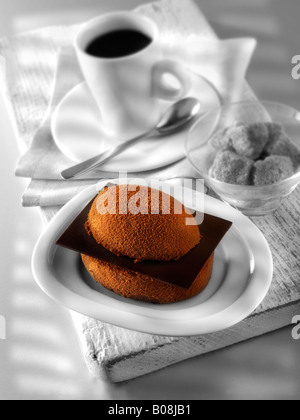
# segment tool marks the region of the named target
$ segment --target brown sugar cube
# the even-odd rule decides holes
[[[257,160],[262,154],[269,139],[269,132],[267,127],[265,123],[257,123],[249,125],[242,125],[236,128],[236,129],[231,137],[231,141],[234,149],[240,156],[243,156],[253,160]]]
[[[285,156],[271,156],[261,161],[257,161],[254,165],[253,174],[254,185],[258,186],[269,185],[273,184],[280,181],[288,178],[294,174],[294,169],[293,164],[290,158]]]
[[[283,135],[281,134],[286,134],[285,131],[283,124],[275,122],[269,122],[271,123],[266,123],[266,126],[269,132],[269,140],[271,143],[276,141]],[[268,147],[268,143],[267,146],[265,147]]]
[[[269,138],[264,150],[265,155],[266,157],[272,155],[272,150],[277,141],[281,138],[286,135],[283,125],[279,123],[275,123],[271,122],[273,123],[266,123],[266,125],[269,131]]]
[[[213,165],[210,171],[210,175],[214,178],[220,181],[232,184],[245,185],[250,185],[250,177],[254,162],[252,160],[242,156],[237,155],[235,152],[229,151],[224,151],[219,153],[216,157]]]
[[[219,130],[210,140],[210,145],[216,149],[220,151],[221,150],[226,150],[232,148],[231,140],[229,130],[227,129],[221,129],[223,130]]]
[[[285,133],[283,133],[271,144],[269,144],[268,150],[268,154],[273,155],[290,157],[293,163],[294,167],[294,169],[297,169],[300,165],[300,150]]]
[[[218,151],[225,150],[229,150],[234,151],[233,145],[232,142],[232,138],[234,138],[240,131],[240,127],[244,125],[242,124],[244,123],[238,122],[237,123],[233,125],[220,130],[211,138],[210,142],[211,146],[218,150]]]

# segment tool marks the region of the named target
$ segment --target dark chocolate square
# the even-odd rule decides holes
[[[176,261],[163,262],[157,261],[147,261],[136,263],[131,258],[124,256],[118,256],[112,253],[102,246],[97,243],[86,231],[85,226],[91,206],[94,200],[94,198],[76,218],[57,241],[57,245],[67,248],[73,251],[93,257],[126,269],[152,277],[159,281],[178,286],[187,290],[191,287],[210,256],[215,250],[233,223],[205,213],[203,222],[199,227],[202,238],[199,244],[186,255]]]

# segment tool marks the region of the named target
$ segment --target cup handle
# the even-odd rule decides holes
[[[154,96],[158,97],[162,99],[171,101],[173,100],[177,100],[183,97],[187,94],[191,87],[191,81],[187,70],[184,66],[177,62],[172,60],[163,60],[156,64],[153,69],[153,82]],[[179,88],[175,88],[166,84],[163,79],[163,76],[169,74],[174,76],[179,82],[181,86]]]

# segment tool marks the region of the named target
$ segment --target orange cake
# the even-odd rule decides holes
[[[169,283],[161,282],[151,277],[116,266],[92,257],[87,256],[82,254],[82,260],[86,268],[95,280],[107,289],[112,291],[124,297],[136,300],[159,304],[173,303],[185,300],[195,296],[201,292],[207,285],[210,279],[212,271],[214,254],[211,256],[200,272],[197,278],[193,284],[188,290]]]
[[[165,193],[145,187],[135,187],[133,191],[127,191],[128,185],[107,188],[99,194],[92,204],[85,227],[88,232],[100,246],[117,256],[126,256],[133,260],[137,265],[142,262],[159,262],[166,264],[171,261],[178,261],[192,251],[201,241],[200,232],[193,215],[179,202]],[[160,281],[148,275],[105,260],[99,259],[82,253],[82,260],[87,270],[96,281],[109,290],[127,298],[161,304],[178,302],[195,296],[205,288],[210,279],[213,265],[214,253],[209,256],[192,285],[187,289],[178,285]],[[187,218],[192,223],[187,224]]]

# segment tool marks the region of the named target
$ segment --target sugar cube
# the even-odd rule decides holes
[[[265,158],[264,160],[258,161],[254,164],[253,173],[253,177],[254,185],[258,186],[269,185],[291,177],[294,173],[294,169],[292,161],[289,157],[285,156],[274,156],[276,155]]]
[[[270,155],[285,156],[290,157],[293,163],[295,170],[300,164],[300,150],[292,141],[286,134],[282,133],[272,145],[269,145],[268,152]]]
[[[234,133],[234,134],[231,138],[232,145],[236,152],[240,155],[248,158],[254,160],[258,159],[260,157],[264,150],[269,138],[269,132],[267,127],[265,123],[254,123],[256,124],[244,125],[238,126]]]
[[[252,160],[242,156],[240,156],[234,152],[228,150],[219,152],[216,157],[213,165],[210,171],[210,175],[214,178],[220,181],[232,184],[245,185],[250,185],[250,177],[254,162]]]

